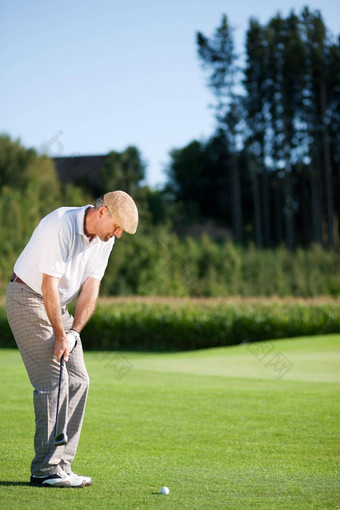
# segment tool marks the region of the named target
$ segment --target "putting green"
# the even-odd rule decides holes
[[[340,382],[340,335],[327,335],[315,337],[306,337],[254,343],[234,347],[209,349],[191,352],[162,355],[138,355],[128,354],[128,358],[136,370],[149,370],[162,372],[247,378],[276,380],[274,379],[284,379],[294,381]]]

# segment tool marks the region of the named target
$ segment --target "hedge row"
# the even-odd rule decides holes
[[[250,297],[256,296],[305,297],[329,296],[336,298],[340,296],[340,252],[323,250],[316,245],[305,250],[299,248],[293,254],[282,246],[275,249],[261,249],[251,245],[245,247],[239,246],[229,241],[217,242],[205,235],[198,238],[179,239],[175,234],[160,229],[152,235],[131,236],[118,241],[114,249],[102,283],[102,293],[108,296],[139,295],[146,296],[209,297],[231,297],[235,296]]]
[[[239,299],[222,301],[158,300],[114,300],[100,301],[95,313],[83,332],[82,338],[85,349],[92,350],[120,350],[167,351],[188,350],[221,346],[227,346],[242,343],[297,336],[331,333],[340,333],[340,303],[335,300],[320,302],[313,300],[243,300]],[[1,345],[6,347],[15,345],[6,320],[3,306],[0,311]]]

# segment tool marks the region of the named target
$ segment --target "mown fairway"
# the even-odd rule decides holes
[[[94,486],[78,490],[32,488],[28,484],[34,429],[32,390],[18,352],[14,350],[0,350],[1,440],[0,465],[0,508],[43,509],[49,508],[106,509],[310,509],[340,508],[339,457],[339,431],[340,335],[331,335],[174,354],[87,353],[86,360],[91,379],[90,395],[78,454],[73,468],[76,473],[93,476]],[[170,496],[159,495],[162,484],[170,488]]]

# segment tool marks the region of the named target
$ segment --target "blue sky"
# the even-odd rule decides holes
[[[194,139],[206,139],[214,132],[215,122],[209,104],[213,103],[213,97],[206,86],[206,77],[198,61],[195,37],[197,30],[211,36],[225,13],[235,30],[235,40],[237,51],[242,54],[245,34],[250,16],[257,17],[263,24],[279,11],[286,16],[293,7],[298,14],[305,4],[312,9],[320,9],[327,27],[337,36],[340,32],[340,0],[309,1],[287,0],[124,0],[57,0],[0,0],[0,62],[2,73],[0,84],[0,131],[22,141],[24,145],[52,155],[76,155],[105,154],[112,150],[121,151],[129,145],[137,145],[147,165],[147,183],[154,187],[164,184],[169,151],[175,147],[182,147]]]

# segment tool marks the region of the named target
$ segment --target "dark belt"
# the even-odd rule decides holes
[[[27,285],[23,280],[22,280],[14,273],[13,273],[10,280],[12,282],[16,282],[20,284],[28,286]]]

